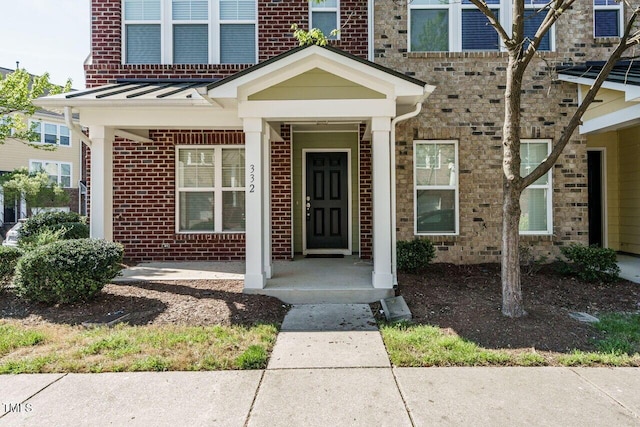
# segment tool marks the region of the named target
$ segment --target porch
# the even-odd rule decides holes
[[[245,292],[274,296],[287,303],[370,303],[393,295],[393,289],[375,289],[371,282],[373,267],[372,262],[360,259],[356,256],[346,256],[342,258],[311,258],[297,257],[291,261],[275,261],[273,265],[273,276],[262,290],[245,288]],[[184,280],[244,280],[245,262],[157,262],[141,263],[123,270],[122,275],[113,282]]]

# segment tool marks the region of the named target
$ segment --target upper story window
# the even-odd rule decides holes
[[[70,188],[72,181],[72,167],[71,163],[50,161],[34,160],[30,160],[30,171],[33,172],[45,171],[49,176],[50,183],[66,188]]]
[[[319,28],[328,39],[335,39],[340,36],[332,36],[331,31],[340,29],[339,20],[339,0],[321,0],[323,1],[310,0],[310,23],[309,28]]]
[[[502,48],[498,35],[485,16],[468,0],[414,0],[409,3],[409,51],[418,52],[429,52],[448,51],[452,52],[471,51],[498,51]],[[529,0],[526,5],[525,18],[525,37],[532,38],[536,30],[546,14],[546,10],[540,10],[547,4],[547,0]],[[486,3],[505,28],[510,28],[510,17],[511,2],[507,0],[487,0]],[[552,50],[553,29],[544,38],[538,50]]]
[[[457,141],[414,141],[414,190],[415,212],[415,234],[426,234],[449,235],[458,233],[458,162]]]
[[[623,2],[614,0],[594,0],[594,37],[620,37],[623,24],[622,22],[623,16]]]
[[[49,144],[56,144],[62,146],[71,146],[71,138],[69,129],[66,125],[36,121],[34,121],[31,125],[33,130],[40,138],[33,142],[37,142]]]
[[[520,228],[520,234],[528,234],[543,235],[552,234],[552,178],[551,171],[548,172],[528,187],[522,192],[520,201],[521,207]],[[521,161],[521,176],[526,176],[546,158],[550,151],[551,145],[550,141],[546,140],[523,140],[520,147]]]
[[[255,63],[257,58],[256,39],[256,0],[123,0],[124,8],[124,34],[123,53],[124,62],[128,64],[157,64],[242,63]]]

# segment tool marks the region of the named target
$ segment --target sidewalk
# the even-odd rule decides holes
[[[640,368],[392,368],[367,305],[335,305],[331,306],[295,306],[286,318],[267,369],[254,371],[15,375],[0,377],[0,426],[93,426],[116,425],[147,426],[398,426],[457,425],[490,426],[546,425],[551,426],[640,426]]]

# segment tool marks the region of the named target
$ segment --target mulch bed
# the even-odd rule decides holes
[[[534,275],[522,275],[523,297],[527,316],[515,320],[501,315],[501,286],[499,265],[469,265],[433,264],[420,275],[399,275],[399,294],[403,296],[411,310],[414,322],[448,328],[462,337],[486,348],[504,349],[533,348],[543,351],[566,352],[574,349],[593,350],[593,340],[600,333],[592,326],[575,320],[569,316],[569,311],[586,312],[597,317],[600,313],[617,312],[640,312],[640,285],[624,280],[614,283],[588,283],[557,274],[550,265]]]

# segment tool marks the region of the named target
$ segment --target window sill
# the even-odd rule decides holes
[[[245,232],[230,232],[214,233],[216,232],[206,233],[201,232],[195,233],[186,233],[182,232],[180,233],[175,233],[174,237],[176,240],[197,241],[209,240],[210,241],[241,241],[245,240]]]
[[[418,59],[445,58],[508,58],[508,52],[488,51],[467,51],[463,52],[407,52],[407,58]],[[541,51],[537,54],[545,58],[552,58],[558,56],[557,52],[553,51]]]
[[[619,43],[620,39],[620,37],[594,37],[594,44],[602,45],[605,44],[615,44]]]

